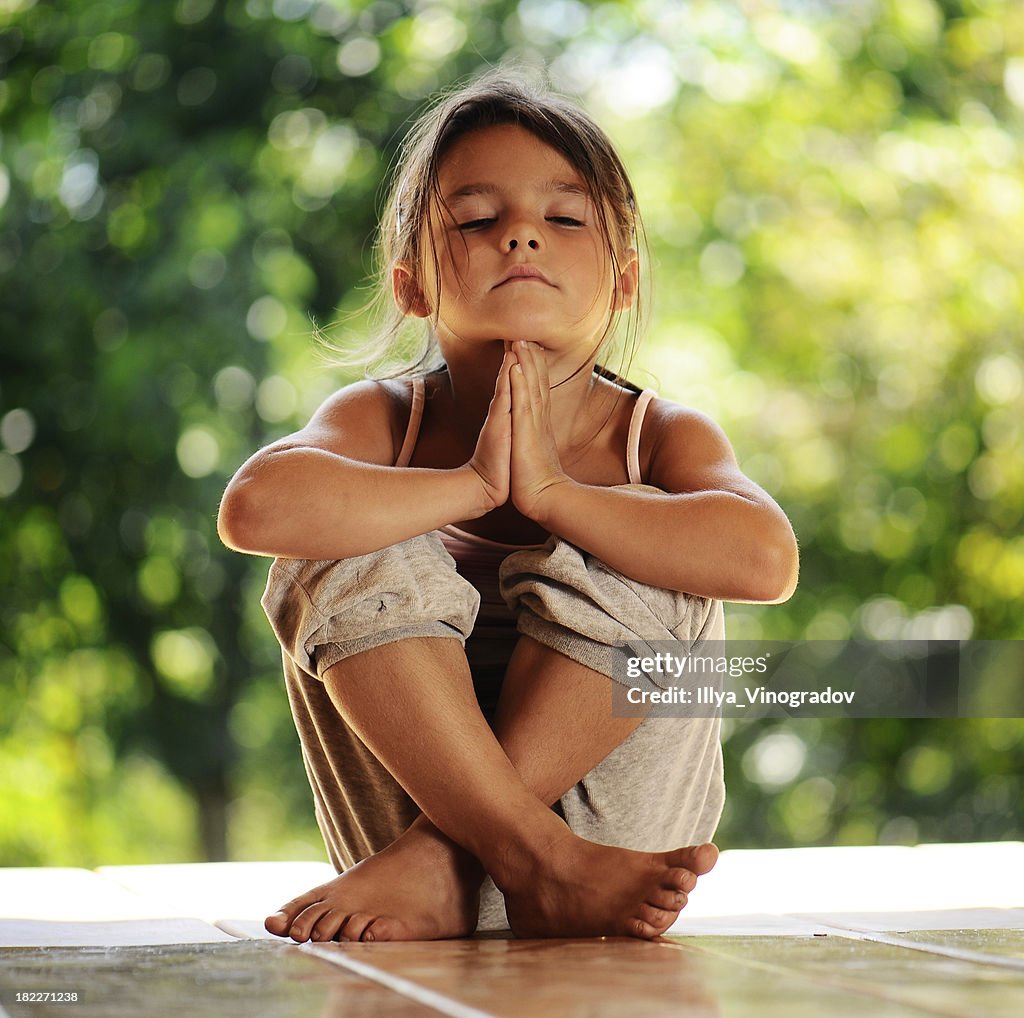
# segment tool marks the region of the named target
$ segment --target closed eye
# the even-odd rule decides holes
[[[548,221],[563,226],[576,228],[583,227],[585,223],[573,217],[567,216],[552,216],[547,218]]]
[[[496,221],[494,218],[479,218],[457,224],[460,231],[470,231],[482,229],[492,224]]]

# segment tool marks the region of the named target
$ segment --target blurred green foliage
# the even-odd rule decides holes
[[[802,588],[785,607],[733,607],[731,634],[749,638],[1024,637],[1024,424],[1024,7],[1012,0],[917,0],[726,2],[527,0],[188,0],[146,5],[137,0],[0,1],[0,681],[0,863],[26,865],[321,856],[271,635],[257,604],[268,564],[224,551],[213,526],[222,485],[249,452],[302,423],[325,395],[348,380],[317,356],[309,320],[341,322],[364,303],[378,193],[406,121],[434,90],[504,58],[548,65],[556,85],[581,96],[626,154],[646,216],[655,278],[652,323],[633,376],[713,415],[730,433],[745,469],[789,511],[802,545]],[[729,803],[719,839],[725,847],[1019,838],[1024,721],[1006,720],[764,722],[726,725]]]

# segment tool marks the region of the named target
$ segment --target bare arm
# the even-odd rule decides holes
[[[551,487],[538,509],[537,522],[632,578],[652,585],[731,601],[780,602],[789,598],[796,586],[798,563],[797,545],[788,519],[771,497],[740,471],[729,443],[719,428],[707,418],[677,406],[663,411],[651,460],[650,483],[663,493],[584,485],[570,480]]]
[[[515,344],[519,367],[512,373],[512,498],[520,512],[635,580],[664,588],[732,601],[781,602],[795,590],[798,566],[797,544],[788,519],[771,497],[742,473],[725,434],[710,419],[694,411],[660,400],[653,406],[645,436],[652,443],[648,476],[658,493],[583,484],[569,478],[561,468],[550,432],[548,382],[545,361],[533,344]]]
[[[478,517],[491,509],[494,497],[471,462],[454,470],[396,468],[392,423],[396,403],[381,383],[360,381],[328,399],[305,428],[262,449],[241,466],[227,486],[218,513],[218,532],[225,545],[240,552],[289,558],[336,559],[362,555],[430,531],[451,522]]]

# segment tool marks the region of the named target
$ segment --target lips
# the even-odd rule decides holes
[[[497,288],[510,283],[523,282],[537,282],[552,286],[551,282],[538,267],[530,264],[519,264],[512,267],[493,288]]]

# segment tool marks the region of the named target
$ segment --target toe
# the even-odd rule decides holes
[[[288,935],[297,942],[301,943],[309,940],[313,929],[325,913],[329,911],[329,906],[323,902],[316,902],[302,911],[292,924]]]
[[[684,868],[699,876],[710,871],[717,861],[719,853],[717,848],[712,842],[701,845],[682,848],[666,854],[666,861],[669,866]]]
[[[386,938],[377,935],[383,932],[385,927],[382,927],[380,917],[376,917],[367,924],[360,938],[364,942],[372,942]]]
[[[353,913],[348,919],[343,928],[339,932],[339,939],[355,942],[361,940],[364,932],[367,928],[377,917],[369,913]]]
[[[671,926],[678,916],[678,912],[671,910],[664,910],[646,905],[642,905],[638,911],[636,918],[640,919],[644,924],[656,930],[656,935],[662,934]]]
[[[677,913],[687,905],[688,897],[686,893],[674,888],[660,888],[654,890],[648,895],[646,903],[653,907]]]
[[[652,926],[640,917],[635,917],[627,921],[623,933],[628,936],[645,939],[653,939],[661,935],[661,930]]]
[[[682,868],[675,868],[666,871],[662,885],[664,889],[689,893],[693,891],[697,883],[697,879],[692,871]]]
[[[291,916],[283,909],[265,918],[265,929],[269,932],[278,936],[286,936],[291,923]]]
[[[719,855],[719,849],[712,843],[706,843],[693,849],[692,865],[687,867],[699,876],[708,873],[716,865]]]
[[[364,930],[361,939],[365,942],[375,941],[382,942],[408,939],[405,924],[398,920],[390,917],[377,917],[370,922]]]
[[[315,888],[283,904],[278,911],[267,917],[264,924],[267,931],[279,936],[287,936],[296,919],[304,910],[323,899],[319,888]]]
[[[319,918],[311,930],[309,939],[314,942],[328,942],[334,940],[347,917],[346,913],[331,909]]]

